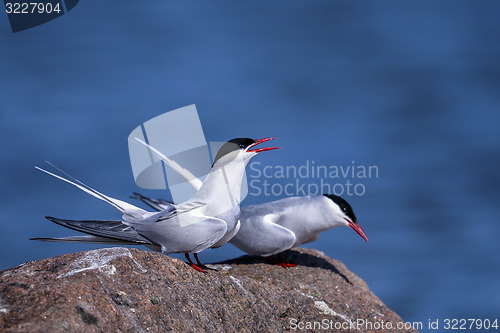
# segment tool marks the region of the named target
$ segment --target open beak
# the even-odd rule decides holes
[[[368,242],[368,239],[365,233],[359,224],[355,223],[349,219],[345,218],[344,218],[348,223],[351,228],[357,233],[366,241]]]
[[[277,139],[274,137],[269,137],[271,138],[266,138],[255,140],[257,141],[248,147],[247,152],[253,152],[257,153],[265,151],[276,150],[274,149],[278,149],[281,147],[267,147],[255,149],[250,149],[262,143],[272,140]]]

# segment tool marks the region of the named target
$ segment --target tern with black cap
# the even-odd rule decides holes
[[[338,196],[329,194],[314,196],[291,197],[267,203],[252,206],[242,207],[240,217],[242,223],[238,233],[230,242],[241,250],[250,254],[268,257],[282,252],[296,246],[317,240],[321,232],[325,231],[338,226],[349,226],[365,240],[368,241],[366,234],[358,223],[355,215],[350,205],[345,200]],[[282,263],[283,266],[294,266],[289,264]]]
[[[110,221],[98,220],[79,221],[47,217],[50,221],[90,235],[56,238],[31,238],[35,240],[96,243],[107,244],[144,245],[151,249],[165,253],[185,253],[190,265],[197,270],[206,273],[201,267],[197,254],[205,249],[216,246],[220,246],[229,240],[239,229],[239,209],[241,186],[245,168],[250,159],[260,152],[277,149],[277,147],[254,148],[259,144],[274,139],[270,138],[256,140],[245,138],[239,138],[228,141],[221,147],[205,180],[197,192],[186,202],[178,204],[170,204],[162,210],[157,212],[149,212],[125,202],[105,195],[79,181],[56,167],[61,172],[65,174],[69,179],[37,167],[37,169],[73,185],[93,196],[106,202],[116,208],[122,215],[121,220]],[[198,266],[193,263],[189,257],[189,253],[194,253]]]
[[[347,226],[351,228],[368,242],[368,238],[362,228],[358,223],[353,210],[349,203],[341,197],[331,194],[326,194],[317,196],[311,196],[291,197],[267,203],[242,207],[240,214],[240,226],[238,232],[229,242],[241,250],[250,254],[268,257],[282,252],[296,246],[314,241],[319,237],[320,233],[338,226]],[[136,198],[158,210],[167,209],[170,204],[168,201],[151,199],[134,192]],[[194,177],[187,169],[178,169],[180,175],[186,179]],[[295,266],[282,262],[281,266]]]

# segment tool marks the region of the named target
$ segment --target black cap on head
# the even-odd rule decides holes
[[[256,141],[250,138],[235,138],[226,142],[218,151],[214,160],[213,164],[214,164],[223,156],[239,149],[245,149],[249,146],[255,143],[256,143]]]
[[[322,194],[327,197],[336,203],[347,216],[351,219],[353,223],[357,223],[355,214],[354,213],[352,208],[347,201],[340,197],[332,194]]]

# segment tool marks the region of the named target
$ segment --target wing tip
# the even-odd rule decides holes
[[[142,194],[141,196],[141,194],[137,192],[135,192],[132,193],[133,195],[129,197],[135,199],[141,200],[140,199],[144,198]]]
[[[53,238],[47,237],[32,237],[34,238],[29,238],[29,240],[40,241],[53,241]]]

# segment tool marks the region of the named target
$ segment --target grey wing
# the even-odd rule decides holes
[[[48,220],[65,227],[99,237],[103,237],[117,241],[123,241],[138,244],[148,244],[157,245],[152,242],[138,233],[133,227],[125,224],[121,221],[109,221],[89,220],[85,221],[77,220],[69,220],[50,217],[46,217]]]
[[[63,242],[84,243],[100,244],[123,245],[136,245],[139,243],[133,242],[122,241],[110,238],[96,236],[90,235],[83,235],[85,236],[80,236],[58,237],[46,237],[30,238],[30,240],[44,241],[55,242]]]
[[[132,198],[139,200],[143,202],[155,210],[158,211],[164,210],[173,205],[173,202],[168,201],[163,199],[152,199],[148,197],[142,195],[134,191],[133,195],[134,195]]]
[[[207,205],[203,202],[195,201],[191,201],[180,204],[173,204],[157,212],[147,213],[147,215],[140,213],[136,214],[136,212],[132,210],[130,211],[126,211],[122,217],[124,219],[124,223],[132,225],[139,231],[143,225],[147,225],[152,223],[156,223],[169,220],[174,220],[174,218],[198,208]]]
[[[296,240],[295,234],[290,230],[273,222],[277,215],[273,214],[259,215],[247,215],[243,214],[240,216],[241,222],[241,226],[236,236],[231,239],[230,243],[234,245],[241,250],[250,254],[265,256],[269,256],[286,250],[292,247]]]
[[[139,233],[153,242],[161,246],[161,252],[166,253],[197,253],[206,249],[212,246],[224,236],[227,230],[227,226],[226,222],[220,219],[211,217],[202,217],[190,216],[189,214],[182,218],[176,218],[167,220],[163,220],[155,223],[144,223],[137,226]]]

